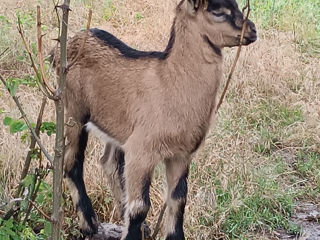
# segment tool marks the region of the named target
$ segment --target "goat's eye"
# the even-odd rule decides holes
[[[214,16],[221,17],[225,15],[227,15],[223,12],[220,12],[212,11],[212,13]]]
[[[225,12],[221,10],[215,10],[211,11],[213,18],[214,21],[217,22],[224,22],[227,18],[227,16]]]

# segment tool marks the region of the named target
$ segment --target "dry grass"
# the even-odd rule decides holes
[[[291,182],[275,170],[275,156],[280,155],[285,160],[282,153],[287,151],[295,156],[300,149],[306,152],[320,152],[320,58],[306,57],[296,50],[293,34],[270,30],[266,31],[260,30],[260,38],[258,42],[244,49],[226,99],[217,117],[216,124],[211,130],[203,147],[195,157],[191,168],[190,185],[185,224],[187,239],[212,239],[216,237],[228,238],[228,234],[223,230],[229,213],[240,208],[244,205],[245,198],[255,193],[261,177],[268,181],[278,181],[283,186],[278,192],[285,194]],[[92,1],[74,0],[72,10],[70,24],[70,35],[85,26],[86,7],[91,6],[94,14],[92,26],[106,29],[130,45],[143,50],[156,49],[161,51],[166,45],[173,16],[173,10],[178,0],[172,1],[133,0],[112,1],[110,6],[106,8],[107,1],[100,0]],[[35,13],[37,1],[2,0],[0,4],[1,14],[6,17],[12,24],[0,38],[0,52],[7,44],[11,51],[0,60],[0,73],[6,77],[28,75],[32,73],[27,60],[18,61],[17,56],[23,55],[23,48],[14,24],[16,12],[21,11],[32,17]],[[0,179],[4,195],[0,194],[0,199],[9,198],[18,182],[22,165],[28,149],[28,144],[21,142],[18,135],[10,135],[0,122]],[[91,138],[89,145],[85,170],[85,177],[88,191],[101,220],[108,221],[116,221],[111,197],[101,170],[97,162],[102,152],[101,144]],[[152,207],[148,218],[153,228],[163,201],[162,193],[165,185],[163,181],[163,168],[161,164],[156,170],[151,191]],[[18,94],[28,115],[34,122],[40,105],[41,92],[22,87]],[[0,95],[0,108],[4,109],[5,114],[0,115],[1,119],[5,116],[19,117],[19,113],[6,91],[1,86]],[[55,21],[51,1],[41,1],[43,15],[48,26],[52,26]],[[234,57],[234,50],[226,49],[225,54],[225,75]],[[31,43],[36,40],[35,25],[25,26],[26,34]],[[220,191],[227,191],[230,198],[222,210],[218,200]],[[46,50],[49,51],[53,43],[49,39],[55,37],[55,30],[48,29],[45,39]],[[49,104],[45,116],[46,120],[54,120],[54,111],[53,104]],[[299,109],[297,119],[294,113],[288,117],[282,109]],[[53,148],[54,138],[42,137],[49,149]],[[256,146],[269,147],[268,152],[257,151]],[[249,239],[258,239],[248,234]],[[282,124],[282,120],[290,123]],[[272,138],[278,139],[276,144]],[[295,118],[291,123],[290,117]],[[4,28],[0,32],[3,34]]]

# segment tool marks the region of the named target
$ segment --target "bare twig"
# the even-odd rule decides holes
[[[17,106],[19,110],[22,115],[22,117],[24,120],[27,126],[31,132],[36,141],[40,148],[51,164],[53,164],[53,159],[52,157],[47,151],[41,142],[41,141],[37,135],[34,129],[31,125],[31,124],[26,115],[23,109],[22,108],[20,103],[17,97],[16,96],[12,96],[13,99]],[[6,86],[6,83],[2,76],[0,74],[0,79],[2,83]]]
[[[36,66],[33,58],[29,47],[24,36],[24,34],[22,30],[20,19],[18,19],[18,31],[20,35],[23,42],[25,48],[28,54],[29,58],[31,62],[31,66],[33,69],[38,80],[40,84],[40,86],[39,87],[43,94],[50,99],[55,100],[55,99],[48,91],[46,87],[43,83],[42,78]]]
[[[89,13],[88,20],[86,29],[85,34],[85,38],[84,36],[83,41],[79,50],[76,56],[72,61],[67,67],[67,71],[72,67],[81,55],[83,51],[86,41],[88,37],[90,27],[92,16],[92,11],[90,8]]]
[[[236,67],[240,54],[242,47],[244,36],[245,30],[247,26],[247,23],[249,15],[251,10],[250,5],[250,0],[247,0],[247,4],[246,5],[243,9],[243,14],[246,8],[247,9],[247,13],[245,18],[244,21],[241,34],[240,43],[240,44],[237,51],[236,56],[234,61],[230,72],[227,79],[226,85],[220,98],[219,102],[215,111],[217,114],[217,112],[221,106],[221,103],[222,105],[226,93],[230,83],[232,77]]]
[[[163,219],[163,218],[167,205],[165,202],[163,206],[162,206],[158,220],[156,224],[156,226],[154,230],[154,233],[152,235],[152,239],[155,240],[158,233],[160,229],[161,223]]]
[[[20,181],[20,183],[17,191],[15,197],[19,197],[21,193],[22,187],[22,180],[26,177],[29,170],[30,165],[31,161],[32,151],[34,150],[36,142],[36,141],[32,134],[31,138],[31,142],[30,144],[28,153],[25,161],[23,170],[21,174]],[[40,132],[40,128],[42,123],[42,119],[45,107],[47,102],[47,98],[45,97],[43,97],[42,102],[38,116],[36,125],[35,130],[36,135],[39,136]]]
[[[42,46],[42,37],[43,37],[41,33],[41,15],[40,6],[37,6],[37,33],[38,47],[38,51],[39,65],[42,78],[44,85],[49,91],[50,92],[54,95],[56,90],[50,86],[49,82],[46,76],[43,63]]]
[[[62,212],[63,211],[61,207],[62,189],[63,169],[65,141],[64,136],[64,92],[67,73],[67,45],[68,25],[70,0],[64,0],[64,3],[60,7],[63,13],[61,30],[61,34],[59,37],[61,46],[60,47],[60,71],[58,83],[58,88],[56,92],[57,101],[55,101],[56,113],[56,130],[55,153],[54,160],[53,183],[53,197],[52,230],[52,240],[60,240],[60,235]]]
[[[14,196],[16,198],[18,198],[21,194],[23,184],[22,183],[23,179],[26,177],[29,170],[31,161],[32,151],[35,147],[36,141],[32,134],[31,138],[31,142],[29,148],[29,149],[24,165],[23,170],[20,177],[20,182],[17,190]],[[38,117],[36,126],[35,131],[35,132],[39,137],[41,122],[42,124],[42,118],[44,110],[46,103],[46,97],[43,97],[42,103]],[[9,219],[14,215],[16,211],[15,212],[16,205],[15,205],[9,209],[6,213],[4,218],[5,220]]]
[[[9,49],[9,47],[7,47],[0,55],[0,57],[6,53]]]
[[[51,222],[52,222],[51,218],[42,210],[31,200],[28,201],[32,204],[30,205],[34,206],[37,210],[37,211],[43,215],[45,219]]]
[[[61,20],[60,22],[60,17],[58,11],[58,6],[57,8],[59,1],[59,0],[57,2],[57,3],[53,0],[52,0],[54,5],[54,9],[57,17],[58,25],[59,26],[58,29],[58,35],[59,37],[61,33],[60,24]],[[55,40],[61,41],[59,39],[59,38]]]

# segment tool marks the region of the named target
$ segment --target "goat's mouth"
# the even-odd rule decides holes
[[[248,45],[256,41],[257,39],[257,35],[252,35],[254,36],[248,36],[250,37],[244,36],[242,43],[242,45]],[[240,45],[241,36],[239,34],[238,38],[239,42]]]
[[[243,39],[242,44],[244,45],[248,45],[255,42],[255,40],[256,42],[258,38],[257,35],[252,35],[254,36],[246,37],[246,35]],[[241,36],[239,36],[239,41],[240,43]]]

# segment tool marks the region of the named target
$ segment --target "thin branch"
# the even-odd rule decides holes
[[[87,25],[85,33],[85,38],[84,36],[83,41],[79,50],[76,56],[72,61],[69,65],[68,63],[67,70],[68,70],[72,67],[81,55],[83,51],[86,41],[88,37],[90,27],[92,16],[92,11],[93,10],[89,9],[89,13]]]
[[[22,115],[22,117],[24,120],[27,126],[31,132],[36,141],[40,148],[51,164],[53,164],[53,159],[52,157],[47,151],[41,142],[41,141],[37,135],[34,129],[31,125],[31,124],[26,115],[23,109],[22,108],[20,103],[17,97],[16,96],[12,96],[12,97],[16,104],[19,110]],[[2,83],[6,86],[6,83],[2,76],[0,74],[0,79]]]
[[[23,170],[21,174],[20,181],[20,183],[17,191],[15,197],[19,197],[20,196],[23,184],[22,183],[23,179],[26,177],[29,170],[30,165],[31,161],[32,151],[34,150],[36,142],[35,138],[32,135],[28,153],[26,158]],[[38,116],[36,125],[35,130],[36,135],[39,136],[40,132],[40,128],[42,123],[42,119],[44,112],[45,107],[47,102],[47,98],[44,96],[42,100],[42,102]]]
[[[160,213],[158,220],[156,224],[156,226],[154,230],[154,232],[152,236],[152,239],[155,240],[158,233],[160,229],[161,223],[163,219],[163,218],[167,205],[165,202],[164,205],[163,205],[161,210]]]
[[[41,213],[44,217],[44,218],[50,222],[52,222],[52,219],[41,209],[31,200],[28,201],[31,203],[32,207],[33,206],[37,209],[39,213]]]
[[[53,0],[52,0],[54,5],[54,9],[57,17],[58,25],[59,26],[58,29],[58,36],[60,36],[61,32],[60,26],[61,22],[60,17],[58,11],[58,6],[59,0],[57,2],[57,3]],[[59,37],[57,40],[59,41]]]
[[[7,47],[0,55],[0,57],[6,53],[9,49],[9,47]]]
[[[232,77],[236,67],[240,54],[242,48],[245,31],[247,24],[248,18],[251,10],[250,5],[250,0],[247,0],[247,4],[243,9],[243,14],[246,8],[247,9],[247,13],[245,18],[244,21],[241,34],[240,43],[240,44],[237,51],[235,59],[230,72],[227,79],[226,85],[220,98],[219,102],[215,111],[216,114],[222,104],[228,88]]]
[[[54,95],[56,90],[50,86],[49,82],[46,76],[43,63],[42,47],[42,43],[41,24],[41,15],[40,6],[37,6],[37,31],[38,49],[38,54],[40,71],[41,73],[43,82],[46,88]]]
[[[64,4],[60,6],[63,12],[61,27],[61,35],[59,36],[60,42],[60,70],[58,84],[58,88],[56,92],[57,100],[55,101],[56,113],[56,132],[55,151],[54,160],[53,183],[53,193],[52,232],[52,240],[60,240],[60,233],[62,218],[62,214],[63,210],[61,206],[62,190],[63,169],[64,159],[65,142],[64,135],[64,95],[65,85],[67,73],[67,46],[68,24],[70,7],[70,0],[64,0]]]
[[[40,89],[45,96],[52,100],[55,100],[55,98],[49,93],[47,89],[43,83],[41,76],[36,66],[33,58],[29,47],[24,36],[24,34],[22,30],[20,19],[18,17],[18,31],[20,35],[23,42],[25,48],[28,54],[29,58],[31,62],[31,66],[33,69],[38,80],[40,84]]]

